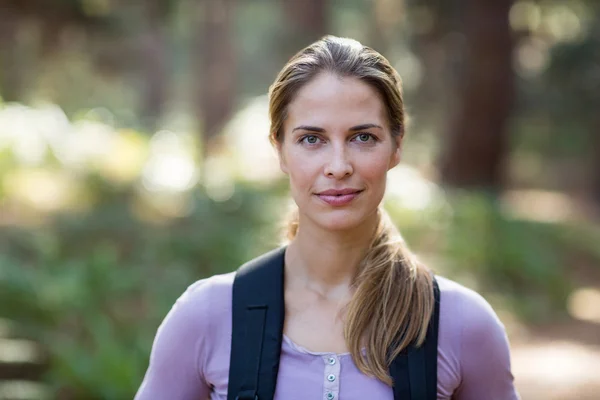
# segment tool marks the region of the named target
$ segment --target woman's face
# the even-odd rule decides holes
[[[385,192],[387,171],[398,164],[400,156],[400,138],[394,138],[391,134],[384,104],[375,89],[356,78],[344,78],[328,73],[321,73],[300,89],[288,108],[288,114],[283,127],[283,141],[278,145],[281,169],[289,176],[292,195],[299,209],[301,221],[308,219],[319,227],[329,230],[346,230],[354,228],[374,217]]]

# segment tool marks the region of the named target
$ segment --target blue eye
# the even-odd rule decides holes
[[[318,143],[319,139],[316,135],[306,135],[300,139],[300,142],[305,142],[305,143],[313,145]]]
[[[362,133],[360,134],[359,134],[355,137],[358,142],[362,143],[366,143],[370,141],[375,141],[376,139],[372,134],[366,133]]]

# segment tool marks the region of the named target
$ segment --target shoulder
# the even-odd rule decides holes
[[[271,261],[281,259],[283,248],[277,248],[253,258],[237,268],[235,271],[229,273],[214,275],[208,278],[199,280],[189,286],[176,302],[176,306],[180,306],[194,310],[199,313],[208,318],[214,317],[222,319],[226,316],[231,316],[232,293],[234,281],[237,276],[246,276],[250,274],[259,280],[272,272],[272,269],[266,268],[261,268]]]
[[[201,314],[199,320],[206,320],[216,316],[222,316],[223,312],[231,309],[232,286],[235,276],[235,272],[231,272],[226,274],[213,275],[213,276],[199,280],[190,285],[187,289],[177,300],[174,307],[188,310],[196,314]]]
[[[442,392],[449,395],[457,391],[464,393],[473,390],[476,395],[456,398],[482,398],[477,391],[480,385],[499,386],[503,390],[510,391],[511,381],[508,343],[504,326],[487,300],[477,292],[449,279],[440,276],[436,276],[440,291],[440,305],[438,351],[438,373]],[[492,376],[499,376],[503,379],[489,378]],[[479,380],[481,383],[472,383]],[[509,396],[501,398],[514,398]]]
[[[214,352],[220,354],[223,349],[221,343],[223,331],[229,329],[231,325],[231,294],[235,272],[226,274],[216,275],[193,282],[176,301],[161,325],[157,333],[157,338],[162,338],[162,343],[171,343],[167,346],[180,346],[196,354],[196,358],[201,371],[205,370],[206,363],[210,360]]]
[[[438,370],[442,385],[442,390],[446,393],[454,393],[453,398],[468,400],[486,398],[519,399],[514,386],[511,370],[509,341],[504,326],[491,306],[479,293],[458,283],[442,277],[436,277],[440,287],[440,315],[438,353]]]
[[[436,276],[440,290],[440,318],[450,318],[456,321],[460,321],[460,326],[454,326],[454,328],[462,328],[468,325],[468,331],[475,333],[479,332],[484,333],[491,328],[499,327],[503,328],[502,324],[489,302],[480,294],[475,291],[447,278],[440,276]]]
[[[210,339],[210,333],[217,322],[222,319],[227,307],[231,308],[231,289],[235,273],[217,275],[199,280],[188,286],[175,302],[156,333],[163,336],[169,332],[183,340],[185,338],[195,342],[199,340],[205,341]]]
[[[504,351],[507,341],[505,327],[492,307],[484,297],[475,291],[447,278],[436,276],[440,289],[440,306],[439,343],[444,346],[445,350],[455,355],[462,365],[469,353],[476,352],[478,348],[499,349]],[[463,349],[469,347],[468,352]]]
[[[216,351],[213,344],[218,341],[219,332],[215,328],[217,322],[230,320],[219,315],[219,311],[227,307],[233,274],[215,276],[195,282],[176,300],[171,309],[158,328],[151,351],[149,366],[142,384],[135,399],[166,398],[205,398],[208,394],[208,378],[205,373],[207,362],[215,351],[219,354],[223,353],[223,346]]]
[[[221,297],[226,296],[226,293],[230,292],[232,287],[236,272],[234,271],[229,273],[214,275],[197,281],[190,285],[181,297],[181,300],[189,301],[208,300],[209,297],[216,296],[215,300],[219,300]]]

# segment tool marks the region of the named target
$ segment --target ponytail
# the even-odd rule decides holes
[[[353,284],[355,291],[346,309],[344,332],[346,342],[356,366],[364,373],[375,377],[391,386],[392,382],[388,369],[391,362],[402,350],[412,344],[421,345],[425,339],[430,318],[434,304],[432,276],[426,268],[416,260],[387,214],[384,210],[380,209],[378,227],[366,255],[361,262]],[[290,216],[287,226],[287,238],[291,241],[298,233],[298,213],[296,209]]]

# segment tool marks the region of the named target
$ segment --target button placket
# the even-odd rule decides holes
[[[324,394],[323,399],[328,400],[335,400],[339,398],[339,383],[340,379],[339,375],[340,371],[340,361],[336,354],[331,354],[322,357],[325,364],[324,373]]]

